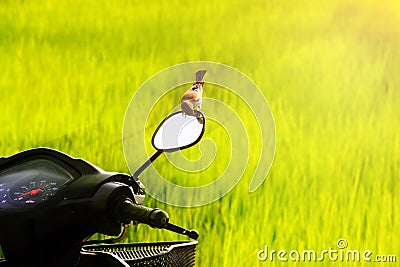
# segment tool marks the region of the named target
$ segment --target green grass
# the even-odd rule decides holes
[[[127,172],[121,141],[123,120],[126,108],[135,91],[148,77],[169,66],[187,61],[204,60],[225,63],[245,73],[259,86],[268,100],[275,119],[277,134],[276,156],[270,174],[260,189],[251,195],[247,190],[251,178],[247,174],[226,198],[204,207],[188,209],[167,206],[148,198],[145,204],[166,209],[174,223],[198,229],[201,234],[197,258],[199,266],[292,266],[288,263],[257,261],[257,251],[266,245],[274,249],[328,249],[342,236],[348,241],[350,249],[368,249],[376,253],[400,255],[399,185],[400,163],[400,39],[400,4],[396,1],[336,1],[328,3],[317,1],[119,1],[115,2],[76,1],[10,1],[0,1],[0,155],[7,156],[25,149],[40,146],[51,147],[90,161],[106,170]],[[179,237],[173,234],[141,226],[131,231],[130,241],[165,240]],[[159,158],[157,167],[171,177],[176,173]],[[220,153],[224,152],[224,138],[213,137]],[[326,261],[325,266],[349,266],[358,264],[334,263]],[[213,164],[207,172],[220,172],[221,165]],[[186,155],[196,157],[198,150],[193,148]],[[223,100],[225,96],[215,95]]]

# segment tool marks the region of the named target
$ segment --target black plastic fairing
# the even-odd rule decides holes
[[[0,183],[1,185],[2,175],[8,173],[14,168],[18,168],[18,166],[23,166],[28,162],[33,162],[43,160],[51,163],[62,169],[67,173],[71,175],[72,179],[61,189],[53,196],[42,205],[53,206],[63,200],[88,198],[94,195],[100,186],[106,182],[113,181],[125,183],[132,187],[133,190],[136,194],[139,190],[139,185],[129,175],[120,173],[106,172],[88,162],[81,159],[76,159],[66,154],[52,149],[44,148],[37,148],[35,149],[27,150],[6,158],[2,158],[0,162]],[[22,206],[20,210],[15,209],[11,210],[4,209],[0,209],[0,215],[12,212],[24,212],[24,208]],[[34,167],[30,168],[29,164],[25,171],[28,173],[31,172],[37,172]],[[38,212],[44,209],[38,205]],[[16,182],[20,178],[16,177]]]

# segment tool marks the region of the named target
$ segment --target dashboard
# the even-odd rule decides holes
[[[9,211],[16,210],[25,210],[33,208],[48,201],[56,194],[74,180],[73,175],[63,168],[50,160],[42,159],[32,159],[0,172],[0,210],[5,210]]]

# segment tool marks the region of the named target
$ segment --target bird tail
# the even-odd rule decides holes
[[[207,70],[200,70],[198,71],[197,71],[195,75],[196,77],[196,82],[203,82],[204,75],[206,74]]]

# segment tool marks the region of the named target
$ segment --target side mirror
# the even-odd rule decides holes
[[[205,119],[204,114],[198,111],[195,111],[195,116],[191,116],[187,115],[180,111],[172,114],[165,118],[157,128],[152,138],[152,144],[155,149],[161,151],[167,152],[171,152],[187,148],[192,146],[199,142],[204,133],[205,125]]]
[[[171,152],[187,148],[192,146],[199,142],[204,133],[206,119],[203,113],[199,111],[195,111],[195,116],[191,116],[183,113],[182,111],[178,111],[165,118],[157,128],[152,138],[152,145],[157,151],[135,171],[132,176],[140,185],[139,179],[139,175],[160,155],[164,152]]]

